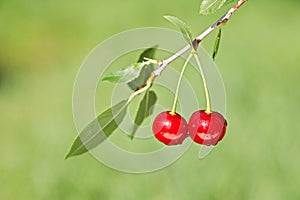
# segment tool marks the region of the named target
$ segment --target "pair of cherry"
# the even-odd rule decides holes
[[[194,142],[208,146],[212,145],[216,145],[224,136],[226,131],[227,122],[221,114],[217,112],[208,112],[204,110],[199,110],[194,112],[190,118],[188,124],[183,117],[176,113],[170,111],[166,111],[159,114],[155,119],[153,123],[152,129],[155,137],[161,142],[167,145],[174,145],[181,144],[189,135]]]

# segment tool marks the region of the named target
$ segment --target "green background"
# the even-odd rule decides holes
[[[198,15],[199,1],[135,0],[118,1],[114,0],[81,2],[68,0],[39,1],[1,0],[0,5],[0,121],[1,128],[0,151],[0,199],[149,199],[153,200],[186,199],[279,199],[300,199],[299,187],[300,183],[300,162],[299,158],[300,148],[299,104],[300,100],[299,86],[300,30],[299,26],[300,12],[300,2],[296,0],[282,1],[248,1],[231,19],[225,27],[217,62],[226,87],[227,99],[227,117],[229,128],[225,138],[205,160],[197,160],[199,146],[194,145],[174,164],[160,171],[139,175],[128,174],[115,171],[101,164],[88,154],[65,161],[64,157],[76,133],[72,113],[72,91],[77,71],[83,60],[94,47],[112,35],[128,29],[151,26],[175,28],[161,17],[165,15],[175,15],[187,22],[195,33],[200,33],[226,11],[228,6],[214,15],[207,17]],[[202,43],[204,47],[211,53],[215,32]]]

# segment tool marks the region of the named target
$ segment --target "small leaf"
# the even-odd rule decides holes
[[[222,7],[226,1],[227,0],[203,0],[200,6],[200,14],[207,15],[212,14]]]
[[[127,83],[132,81],[139,76],[140,73],[145,64],[143,63],[137,63],[133,65],[124,69],[120,70],[119,70],[108,75],[103,77],[102,80],[102,81],[106,81],[114,83]]]
[[[103,112],[95,119],[86,126],[76,138],[72,145],[70,150],[65,159],[85,153],[89,150],[94,148],[104,141],[107,137],[111,135],[121,122],[126,114],[126,110],[128,105],[128,100],[124,100]]]
[[[226,0],[226,3],[225,1],[224,6],[229,4],[235,1],[233,0]]]
[[[194,40],[191,32],[188,26],[183,21],[176,17],[172,16],[164,16],[165,20],[166,19],[178,27],[179,27],[180,30],[184,38],[188,43],[191,47],[193,47],[193,43],[192,45],[193,40]]]
[[[137,78],[128,83],[128,86],[134,91],[135,91],[145,85],[152,72],[156,69],[155,66],[155,64],[148,64],[150,65],[145,65],[141,70]],[[158,46],[157,45],[149,48],[148,48],[141,53],[139,57],[138,62],[140,62],[144,61],[144,58],[148,58],[153,59]]]
[[[155,46],[148,48],[141,53],[139,57],[138,62],[143,62],[144,60],[144,58],[148,58],[153,59],[156,51],[158,47],[158,45],[155,45]]]
[[[135,79],[128,83],[128,86],[134,91],[138,90],[138,89],[143,87],[146,83],[146,82],[150,76],[152,72],[156,69],[154,64],[149,64],[144,66],[139,74],[139,76]]]
[[[147,91],[144,96],[141,102],[140,103],[135,119],[135,124],[134,124],[132,133],[131,138],[134,138],[134,136],[138,128],[146,118],[150,116],[152,113],[152,108],[155,103],[156,103],[157,99],[157,97],[154,91]]]
[[[223,29],[220,28],[217,36],[215,41],[214,48],[212,56],[212,59],[215,60],[215,58],[218,52],[221,39],[221,35],[222,31],[221,30]]]

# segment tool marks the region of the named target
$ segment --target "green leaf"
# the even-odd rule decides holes
[[[150,65],[145,65],[142,69],[137,77],[138,78],[136,78],[128,83],[128,86],[134,91],[135,91],[142,87],[146,84],[146,82],[150,76],[151,74],[156,68],[154,64],[148,64]]]
[[[119,123],[123,120],[126,113],[127,108],[128,104],[128,100],[124,100],[103,112],[95,119],[86,126],[76,138],[72,145],[70,150],[68,154],[66,155],[65,159],[85,153],[89,150],[94,148],[104,141],[107,137],[111,135],[118,126]]]
[[[227,1],[223,4],[226,5],[227,5],[235,1],[233,0],[225,0]]]
[[[151,115],[153,110],[152,109],[153,105],[156,103],[157,99],[157,97],[154,91],[147,91],[144,96],[141,102],[140,103],[135,119],[135,124],[134,124],[132,133],[131,138],[134,138],[134,136],[138,128],[142,123],[145,119]]]
[[[128,83],[128,86],[134,91],[135,91],[139,88],[140,88],[146,84],[146,82],[150,76],[151,74],[157,67],[155,64],[144,65],[140,72],[137,78]],[[148,58],[153,59],[158,46],[157,45],[149,48],[148,48],[141,53],[139,57],[138,62],[141,62],[145,59],[143,58]]]
[[[145,65],[145,63],[135,63],[135,64],[124,69],[120,70],[119,70],[108,75],[103,77],[102,80],[102,81],[106,81],[114,83],[128,83],[132,81],[138,77],[142,69]]]
[[[179,27],[180,30],[184,38],[188,43],[191,47],[193,47],[193,43],[192,45],[193,40],[194,40],[191,32],[188,26],[183,21],[176,17],[172,16],[164,16],[165,20],[166,19],[178,27]]]
[[[139,57],[138,62],[143,62],[144,60],[144,58],[148,58],[153,59],[156,51],[158,47],[158,45],[155,45],[155,46],[148,48],[141,53]]]
[[[114,83],[127,83],[130,88],[135,91],[139,88],[145,85],[147,80],[150,76],[152,72],[156,69],[157,64],[155,64],[149,61],[145,61],[144,57],[145,58],[153,58],[156,50],[158,46],[154,46],[154,47],[149,48],[142,52],[142,53],[139,57],[138,62],[133,65],[121,70],[116,71],[110,74],[103,77],[101,81],[106,81]]]
[[[203,0],[200,6],[200,14],[207,15],[212,14],[222,7],[226,1],[227,0]]]
[[[222,29],[220,28],[217,36],[215,41],[214,48],[212,56],[212,59],[215,60],[215,58],[218,52],[221,39],[221,37]]]

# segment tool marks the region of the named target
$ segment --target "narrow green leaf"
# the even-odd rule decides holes
[[[135,119],[135,124],[134,124],[132,133],[131,138],[134,138],[134,136],[138,128],[142,123],[145,119],[151,115],[153,110],[152,109],[153,105],[156,103],[157,99],[157,97],[154,91],[147,91],[144,96],[141,102],[140,103]]]
[[[193,43],[192,45],[193,40],[194,40],[191,32],[189,28],[186,24],[186,23],[179,19],[179,18],[172,16],[164,16],[165,20],[166,19],[175,25],[179,28],[184,38],[192,48],[193,47]]]
[[[68,154],[66,155],[65,159],[85,153],[89,150],[93,149],[105,140],[109,136],[110,136],[122,121],[125,115],[128,104],[128,100],[124,100],[103,112],[98,117],[88,124],[76,138],[72,145],[70,150]]]
[[[128,85],[133,91],[135,91],[139,88],[146,84],[147,79],[149,78],[151,74],[156,68],[155,69],[155,64],[148,64],[150,65],[145,65],[141,70],[137,78],[129,82]],[[140,62],[144,61],[144,58],[148,58],[153,59],[158,46],[157,45],[149,48],[148,48],[141,53],[139,57],[138,62]]]
[[[142,69],[145,65],[144,63],[135,63],[135,64],[124,69],[120,70],[119,70],[108,75],[103,77],[102,80],[102,81],[106,81],[114,83],[127,83],[132,81],[139,76],[140,73]]]
[[[221,37],[222,29],[220,28],[217,36],[215,41],[214,48],[212,56],[212,59],[215,60],[215,58],[218,52],[221,39]]]
[[[200,14],[207,15],[212,14],[222,7],[225,4],[226,0],[203,0],[200,6]]]

